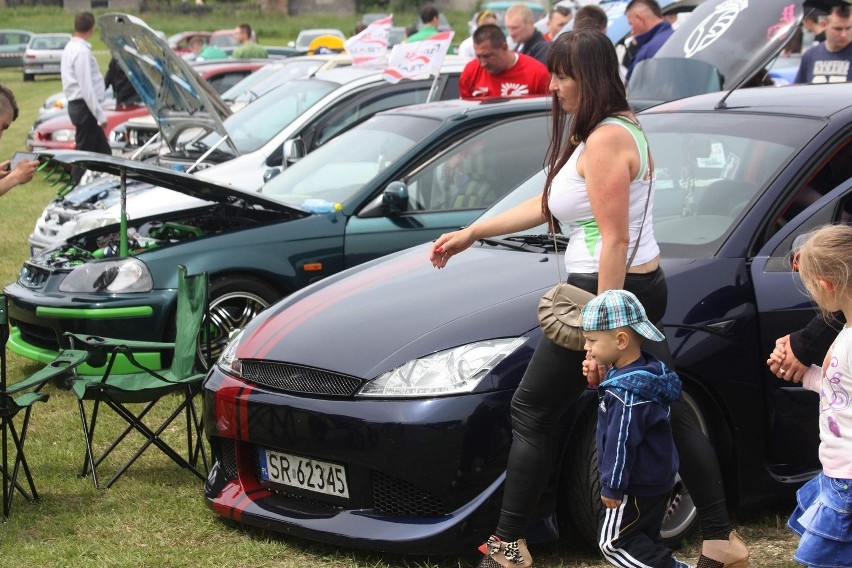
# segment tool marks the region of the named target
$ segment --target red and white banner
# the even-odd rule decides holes
[[[395,84],[404,78],[417,78],[430,75],[438,75],[444,58],[448,51],[454,34],[451,30],[436,34],[424,40],[415,42],[398,44],[394,46],[389,59],[388,66],[384,73],[384,79]]]
[[[354,66],[371,67],[384,67],[387,55],[389,34],[393,19],[392,14],[371,23],[361,32],[345,41],[344,47],[352,59]]]

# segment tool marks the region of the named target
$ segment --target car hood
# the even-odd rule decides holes
[[[161,38],[143,21],[137,17],[121,13],[109,13],[98,18],[102,39],[125,72],[145,105],[157,122],[170,147],[181,131],[191,127],[217,132],[222,138],[228,135],[222,121],[232,113],[229,108],[209,84],[195,72],[191,66],[169,47],[166,41]]]
[[[631,77],[629,88],[631,99],[644,102],[636,105],[641,108],[656,103],[701,93],[734,89],[766,69],[789,41],[801,22],[804,14],[803,0],[706,0],[700,4],[661,47],[652,59],[639,64]],[[682,87],[672,87],[675,82],[681,83]]]
[[[269,308],[249,324],[237,352],[239,358],[279,361],[325,369],[369,379],[425,354],[482,339],[522,336],[537,328],[535,308],[544,290],[557,280],[552,256],[544,251],[510,254],[485,246],[475,246],[440,271],[429,263],[429,245],[422,245],[345,272],[312,285]],[[316,349],[319,341],[330,348]],[[481,271],[486,264],[489,272]]]
[[[126,177],[127,183],[139,182],[171,190],[207,201],[223,203],[243,203],[248,206],[257,206],[274,210],[294,210],[279,202],[254,192],[243,191],[189,174],[146,163],[120,157],[82,151],[59,151],[55,152],[38,152],[39,156],[68,166],[75,166],[97,172]]]

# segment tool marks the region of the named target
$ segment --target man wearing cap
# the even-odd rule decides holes
[[[607,290],[589,301],[583,311],[582,320],[588,354],[600,365],[611,366],[598,389],[597,457],[601,481],[601,499],[606,508],[599,526],[599,546],[605,558],[615,566],[632,567],[636,566],[683,567],[687,565],[675,559],[660,539],[660,529],[679,465],[671,428],[669,405],[680,398],[681,382],[677,375],[656,358],[641,349],[643,339],[662,341],[665,337],[648,319],[643,307],[635,295],[625,290]]]

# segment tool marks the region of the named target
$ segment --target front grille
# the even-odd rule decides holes
[[[376,511],[386,515],[395,516],[420,517],[439,517],[447,514],[446,509],[439,497],[416,487],[407,481],[401,480],[380,472],[373,471],[373,504]]]
[[[353,377],[297,365],[257,361],[242,361],[242,379],[278,390],[288,392],[326,396],[353,396],[363,383],[360,379]]]
[[[31,345],[41,348],[56,351],[60,349],[60,346],[56,334],[52,328],[45,327],[26,323],[13,319],[9,322],[14,326],[17,327],[21,335],[22,340]]]

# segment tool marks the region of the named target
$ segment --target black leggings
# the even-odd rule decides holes
[[[583,352],[562,348],[543,336],[513,397],[511,408],[513,440],[509,455],[501,514],[496,533],[503,540],[512,541],[523,538],[527,525],[550,476],[558,439],[554,434],[563,414],[579,397],[588,384],[582,374]],[[704,539],[727,539],[731,529],[718,461],[712,444],[700,428],[688,406],[681,400],[671,406],[671,420],[675,444],[680,457],[680,473],[689,490],[701,519]],[[660,322],[665,311],[667,291],[662,269],[647,274],[627,274],[624,287],[635,294],[643,304],[651,321]],[[571,274],[568,282],[597,294],[597,274]],[[667,343],[647,341],[643,348],[674,368]]]

